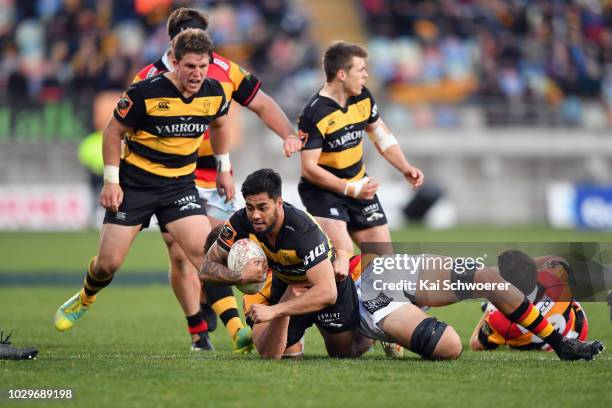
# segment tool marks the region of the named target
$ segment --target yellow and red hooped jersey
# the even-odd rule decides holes
[[[261,87],[261,81],[249,72],[237,64],[213,52],[207,76],[218,81],[224,90],[227,102],[234,100],[243,106],[249,105]],[[200,145],[195,173],[197,185],[204,188],[214,188],[217,174],[215,160],[210,142],[210,131],[207,130]],[[140,70],[133,80],[135,82],[169,71],[171,67],[167,52],[163,57]]]
[[[553,326],[560,333],[566,337],[586,340],[588,333],[588,321],[585,312],[580,303],[572,299],[569,293],[568,278],[564,263],[552,260],[538,269],[538,282],[536,290],[532,295],[528,296],[536,308]],[[486,316],[478,334],[479,341],[486,349],[492,349],[504,345],[519,349],[537,349],[549,351],[552,349],[538,337],[521,326],[511,322],[498,310],[489,303],[485,312]]]

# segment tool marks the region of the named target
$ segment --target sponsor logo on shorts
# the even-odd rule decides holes
[[[338,216],[340,215],[338,209],[336,208],[330,208],[330,215],[334,216]]]
[[[125,221],[127,218],[127,214],[128,213],[119,211],[115,213],[115,218],[119,220]]]
[[[341,317],[339,312],[335,312],[331,313],[321,313],[317,315],[317,320],[321,323],[334,327],[341,327],[342,325],[334,322],[337,322]]]
[[[384,293],[380,292],[378,296],[374,299],[362,302],[367,311],[371,314],[373,314],[377,311],[382,309],[390,304],[393,300],[393,298],[386,296]]]
[[[367,206],[362,209],[362,214],[366,215],[379,211],[380,207],[378,203],[374,203]]]
[[[188,195],[179,199],[174,202],[175,205],[180,205],[188,203],[192,203],[197,201],[197,196],[195,195]]]
[[[194,209],[198,209],[202,206],[196,203],[188,203],[179,208],[179,211],[189,210]]]
[[[374,222],[378,220],[383,218],[385,216],[381,213],[375,212],[366,218],[367,221],[370,222]]]

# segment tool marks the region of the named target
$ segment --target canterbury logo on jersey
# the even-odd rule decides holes
[[[330,149],[334,149],[340,147],[351,147],[355,145],[361,141],[364,135],[365,131],[363,130],[352,131],[348,132],[336,139],[332,140],[327,143]]]
[[[157,132],[160,136],[174,136],[183,137],[198,136],[207,131],[208,129],[208,125],[201,123],[182,123],[178,124],[174,124],[161,126],[155,125]]]

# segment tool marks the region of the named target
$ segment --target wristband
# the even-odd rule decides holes
[[[383,125],[379,125],[374,131],[368,133],[369,138],[373,142],[384,152],[390,147],[399,143],[393,134],[387,131]]]
[[[215,158],[217,166],[217,171],[220,172],[227,172],[231,170],[231,165],[229,152],[224,154],[219,154],[215,155]]]
[[[119,167],[114,165],[105,165],[104,168],[103,175],[103,179],[105,183],[110,183],[119,184]]]
[[[364,185],[368,183],[370,179],[369,177],[365,177],[357,181],[347,182],[344,191],[344,195],[356,198],[358,197]]]

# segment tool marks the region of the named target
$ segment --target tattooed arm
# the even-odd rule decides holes
[[[241,272],[237,272],[233,271],[227,267],[227,261],[228,253],[215,242],[210,249],[207,254],[201,269],[199,273],[199,277],[202,282],[213,282],[231,285],[261,281],[263,275],[267,268],[267,262],[256,259],[249,260],[245,265]]]

